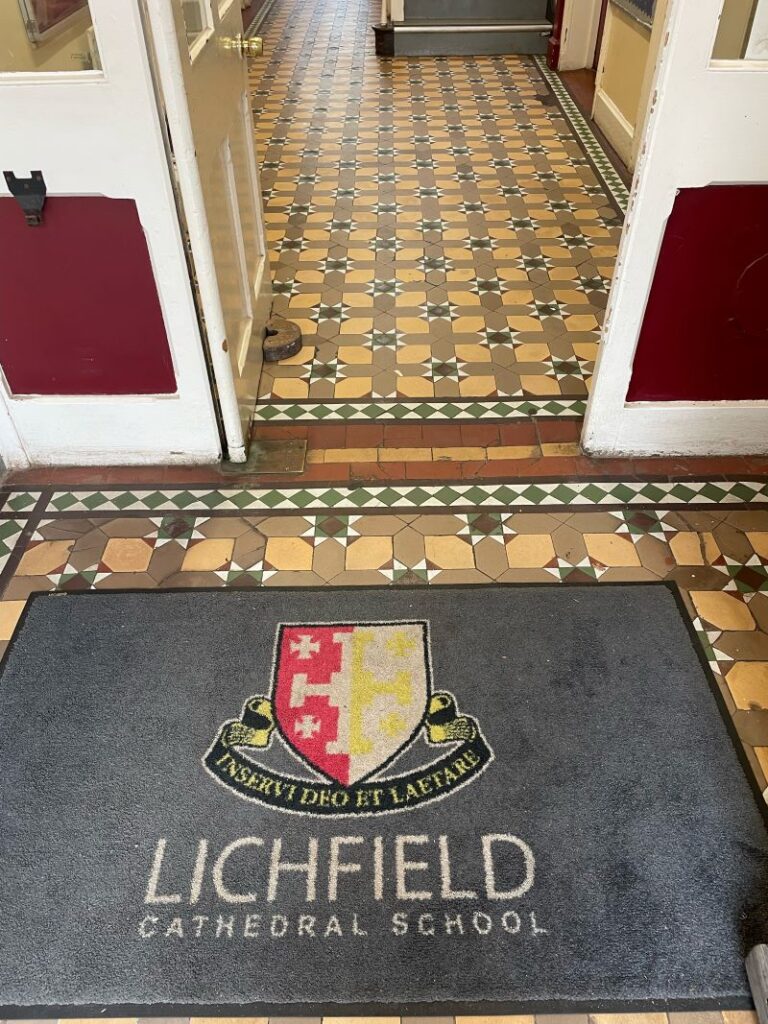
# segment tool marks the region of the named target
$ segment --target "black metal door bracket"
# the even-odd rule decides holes
[[[3,173],[8,189],[19,204],[23,212],[28,226],[39,226],[42,222],[42,213],[46,198],[47,191],[42,172],[38,170],[32,171],[30,178],[17,178],[13,172],[5,171]]]

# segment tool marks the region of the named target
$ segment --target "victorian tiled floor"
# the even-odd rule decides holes
[[[377,0],[279,0],[265,26],[266,59],[253,65],[254,105],[276,294],[275,309],[301,325],[306,345],[298,356],[266,369],[260,393],[276,404],[260,406],[258,419],[424,417],[508,415],[512,410],[554,415],[583,413],[628,193],[556,76],[528,57],[383,59],[374,56],[371,28],[379,7]]]
[[[566,585],[576,582],[667,581],[680,587],[703,648],[720,685],[761,789],[766,790],[768,773],[768,484],[764,481],[605,482],[574,483],[512,482],[463,491],[459,484],[376,487],[194,488],[5,491],[0,516],[2,572],[1,637],[7,642],[28,596],[35,591],[129,588],[475,584],[492,582]]]
[[[304,586],[438,586],[446,584],[535,583],[562,586],[585,582],[597,586],[616,581],[668,582],[679,587],[703,651],[716,678],[760,790],[768,786],[768,480],[694,480],[679,481],[506,482],[462,496],[457,484],[374,487],[188,487],[3,489],[0,493],[0,648],[8,643],[28,597],[33,592],[125,589]],[[499,1018],[509,1024],[756,1024],[751,1013],[711,1013]],[[483,1024],[489,1018],[457,1018],[458,1024]],[[453,1018],[428,1018],[425,1024],[453,1024]],[[327,1024],[354,1024],[331,1018]]]
[[[555,76],[532,60],[514,57],[376,60],[370,26],[378,17],[375,0],[277,0],[264,30],[267,58],[253,67],[253,85],[278,310],[301,323],[307,346],[296,359],[265,368],[256,438],[307,438],[309,449],[306,471],[294,477],[228,477],[214,468],[163,467],[119,470],[40,469],[12,477],[0,491],[0,648],[8,644],[28,596],[35,591],[302,586],[439,586],[443,584],[665,582],[679,588],[761,791],[768,789],[768,460],[591,460],[578,455],[578,435],[628,193]],[[749,1012],[424,1019],[439,1024],[755,1024]],[[325,1018],[325,1024],[353,1024],[352,1018]]]
[[[745,1011],[719,1012],[622,1014],[624,1015],[599,1014],[491,1016],[378,1017],[243,1017],[223,1018],[201,1017],[113,1018],[110,1024],[756,1024],[756,1015]],[[69,1024],[98,1024],[106,1018],[96,1018],[70,1019]],[[55,1024],[55,1020],[45,1021],[36,1021],[35,1024]]]

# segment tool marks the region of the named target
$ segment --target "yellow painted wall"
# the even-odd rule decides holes
[[[91,24],[90,12],[87,7],[78,12],[60,31],[55,31],[43,42],[35,44],[28,37],[19,4],[14,0],[0,0],[0,72],[63,71],[84,70],[84,54],[88,54],[88,43],[86,33]]]
[[[611,4],[608,11],[606,28],[600,62],[602,72],[600,86],[633,128],[637,125],[639,108],[650,45],[651,31],[616,6]]]
[[[756,0],[725,0],[713,53],[714,59],[740,59],[745,49],[752,15]]]

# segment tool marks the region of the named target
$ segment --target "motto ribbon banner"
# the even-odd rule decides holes
[[[241,749],[266,749],[270,744],[274,728],[271,703],[265,697],[256,696],[247,701],[240,720],[225,724],[204,759],[205,768],[220,782],[242,797],[285,811],[315,815],[360,815],[403,811],[444,797],[477,777],[493,759],[493,754],[474,719],[458,714],[455,700],[451,694],[443,692],[432,696],[423,726],[427,741],[434,745],[453,745],[450,753],[418,770],[370,782],[361,781],[350,786],[310,781],[273,771],[245,756]]]

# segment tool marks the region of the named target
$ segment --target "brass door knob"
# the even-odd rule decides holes
[[[244,57],[249,58],[258,57],[263,54],[263,39],[257,36],[246,38],[242,34],[238,34],[234,39],[226,39],[225,44],[228,49],[236,49]]]

